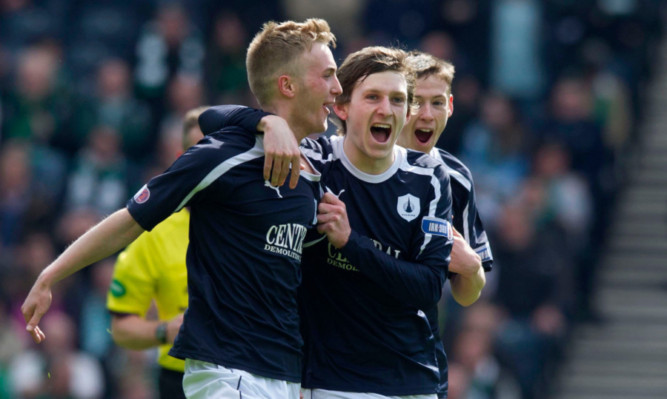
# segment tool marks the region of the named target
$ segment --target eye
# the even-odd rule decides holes
[[[406,101],[404,97],[396,96],[398,97],[393,97],[392,100],[395,104],[402,104]]]
[[[366,95],[366,98],[370,100],[376,100],[380,97],[378,95],[374,94],[370,94]]]

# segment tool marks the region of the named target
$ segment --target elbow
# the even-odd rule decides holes
[[[459,296],[453,293],[452,294],[455,300],[460,306],[464,307],[468,307],[476,302],[481,296],[481,289],[476,295],[464,296]]]
[[[113,342],[118,346],[127,349],[136,349],[132,347],[131,339],[130,341],[126,333],[120,328],[119,328],[112,323],[111,334]]]
[[[130,323],[132,318],[137,316],[126,316],[128,317],[118,319],[114,317],[111,323],[111,334],[113,342],[118,346],[125,349],[136,350],[140,350],[145,349],[135,338],[132,333]]]
[[[416,306],[421,309],[429,308],[433,306],[438,303],[442,295],[442,291],[444,283],[439,284],[435,284],[431,287],[422,291],[417,295],[412,296],[411,301]]]

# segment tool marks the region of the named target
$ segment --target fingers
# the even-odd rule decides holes
[[[289,186],[292,190],[293,189],[297,186],[301,169],[300,160],[300,155],[295,155],[292,159],[291,163],[292,163],[291,175],[290,178]],[[299,167],[296,166],[298,165]]]
[[[273,167],[273,156],[270,154],[265,154],[265,160],[264,164],[263,173],[264,180],[270,180],[271,176],[271,171]]]
[[[320,208],[324,204],[338,205],[343,207],[344,209],[345,205],[344,202],[339,199],[333,194],[329,192],[326,192],[321,199],[320,204]]]
[[[452,225],[452,229],[455,237],[462,237],[462,236]]]
[[[269,180],[272,186],[276,187],[284,185],[289,174],[290,178],[289,187],[293,189],[297,186],[300,173],[300,154],[294,155],[290,157],[286,155],[276,155],[266,154],[263,172],[264,179]]]
[[[34,342],[38,344],[45,340],[45,335],[41,329],[37,326],[35,326],[35,328],[31,331],[29,331],[32,338]]]
[[[274,159],[273,168],[271,175],[271,179],[270,181],[272,186],[277,187],[283,184],[286,175],[285,160],[278,156]]]
[[[337,213],[333,212],[328,212],[324,213],[318,213],[317,218],[318,222],[318,226],[320,224],[335,223],[342,220],[343,219],[341,215]]]
[[[43,331],[39,328],[38,324],[43,314],[38,314],[36,311],[32,316],[28,322],[26,327],[26,331],[28,331],[32,338],[34,342],[39,344],[45,339],[45,335]]]

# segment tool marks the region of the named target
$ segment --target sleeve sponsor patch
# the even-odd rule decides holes
[[[134,195],[134,199],[136,203],[140,204],[144,203],[148,200],[150,196],[150,192],[146,184]]]
[[[427,216],[422,219],[422,231],[427,234],[437,235],[445,237],[449,240],[453,238],[453,234],[452,227],[451,223],[447,220],[434,217]]]
[[[110,293],[115,297],[121,297],[125,295],[126,293],[126,289],[124,285],[119,281],[115,278],[111,283],[109,289]]]

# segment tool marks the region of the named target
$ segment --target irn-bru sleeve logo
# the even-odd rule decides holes
[[[447,220],[434,217],[427,216],[422,219],[422,231],[427,234],[437,235],[445,237],[449,240],[453,238],[453,233],[451,223]]]
[[[147,186],[148,185],[144,185],[133,197],[136,203],[140,204],[144,203],[148,200],[150,196],[150,192]]]

